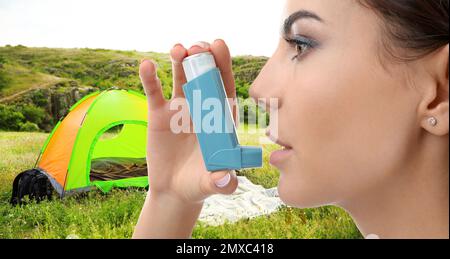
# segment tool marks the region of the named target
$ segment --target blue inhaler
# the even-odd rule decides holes
[[[228,102],[221,74],[211,53],[207,52],[186,57],[183,62],[183,66],[187,81],[183,88],[184,93],[189,106],[191,116],[198,141],[200,145],[205,165],[208,171],[237,170],[248,168],[262,167],[262,148],[256,147],[248,147],[240,146],[229,102]],[[215,126],[211,130],[211,120]],[[214,120],[210,119],[214,116]]]

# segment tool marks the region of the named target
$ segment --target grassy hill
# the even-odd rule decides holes
[[[21,45],[0,47],[0,130],[38,130],[49,131],[63,114],[77,101],[85,95],[93,91],[108,89],[112,87],[123,89],[132,89],[143,93],[142,85],[139,79],[138,70],[140,61],[145,58],[155,60],[160,66],[158,73],[162,83],[165,97],[170,99],[172,91],[172,69],[169,55],[163,53],[93,49],[66,49],[44,48],[29,48]],[[248,88],[268,59],[264,57],[241,56],[233,58],[233,67],[236,80],[238,97],[248,99]],[[34,110],[33,116],[28,116],[22,112],[24,110]],[[12,111],[23,115],[11,114]]]
[[[3,74],[6,79],[0,88],[0,96],[6,96],[17,90],[22,90],[31,87],[36,84],[43,84],[47,82],[45,76],[49,76],[58,78],[62,80],[74,80],[81,86],[92,86],[104,89],[114,86],[122,88],[133,88],[140,91],[140,82],[138,76],[138,69],[139,61],[144,58],[151,58],[157,60],[161,66],[160,76],[165,84],[165,88],[169,86],[170,61],[167,55],[155,53],[143,53],[128,51],[117,51],[97,49],[62,49],[40,48],[29,48],[21,46],[5,47],[0,48],[0,59],[3,64]]]
[[[157,61],[160,67],[159,73],[166,97],[170,98],[172,80],[170,59],[168,54],[149,52],[122,51],[99,49],[63,49],[41,48],[29,48],[22,46],[0,47],[0,76],[0,97],[5,97],[19,91],[46,84],[51,85],[51,83],[60,80],[75,80],[79,85],[96,87],[104,89],[114,86],[121,88],[130,88],[141,91],[142,87],[138,75],[138,67],[141,59],[147,58]],[[233,65],[240,96],[244,98],[248,97],[248,87],[268,59],[264,57],[241,56],[233,58]]]

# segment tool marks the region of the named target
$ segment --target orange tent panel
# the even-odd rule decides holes
[[[74,144],[79,130],[87,112],[92,103],[99,95],[93,95],[77,106],[73,109],[61,123],[59,127],[56,129],[40,159],[38,166],[47,172],[64,188],[66,178]]]

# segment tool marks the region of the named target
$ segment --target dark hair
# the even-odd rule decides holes
[[[383,45],[390,55],[401,60],[414,60],[425,56],[441,48],[449,43],[449,0],[359,0],[363,5],[372,9],[382,18],[387,35],[382,41]],[[400,48],[407,52],[400,54],[395,50]]]

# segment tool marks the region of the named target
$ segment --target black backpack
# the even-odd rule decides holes
[[[13,187],[12,196],[10,202],[12,205],[23,204],[23,198],[28,195],[30,200],[35,200],[39,203],[41,201],[46,198],[51,199],[52,197],[53,189],[49,180],[47,176],[38,170],[36,169],[32,169],[23,172],[17,175],[13,183]]]

